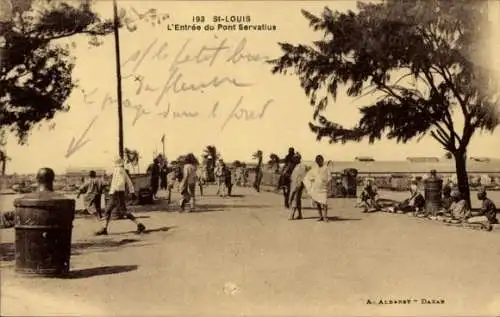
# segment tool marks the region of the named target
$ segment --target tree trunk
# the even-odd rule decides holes
[[[469,181],[467,172],[466,161],[466,153],[464,152],[458,151],[453,153],[455,160],[456,172],[457,174],[458,188],[463,197],[467,202],[470,208],[471,206],[470,194]]]

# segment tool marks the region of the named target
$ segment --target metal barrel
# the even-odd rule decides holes
[[[424,181],[425,205],[425,209],[426,213],[434,215],[441,209],[442,203],[442,194],[443,180],[438,178],[429,178]]]
[[[75,214],[75,200],[67,198],[61,195],[51,192],[36,192],[14,200],[15,212],[15,272],[25,275],[50,276],[55,277],[63,275],[69,272],[71,249],[72,225]]]

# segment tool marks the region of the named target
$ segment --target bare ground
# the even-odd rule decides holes
[[[127,221],[113,222],[108,237],[91,237],[98,224],[90,219],[77,219],[74,223],[72,274],[66,279],[23,278],[14,274],[13,229],[1,230],[1,315],[104,315],[108,316],[185,315],[219,316],[226,315],[276,316],[417,315],[499,315],[500,308],[500,231],[488,232],[445,226],[444,224],[403,215],[379,213],[365,214],[354,208],[354,199],[334,199],[330,201],[330,216],[335,218],[328,223],[317,223],[315,210],[305,209],[305,220],[289,222],[287,212],[281,205],[281,197],[271,193],[255,193],[248,189],[235,189],[239,197],[222,199],[213,196],[215,189],[209,188],[209,195],[199,200],[199,212],[187,214],[159,211],[138,214],[151,232],[138,236],[133,233],[134,225]],[[378,304],[380,300],[410,300],[410,304]],[[421,304],[423,299],[443,300],[445,304]]]

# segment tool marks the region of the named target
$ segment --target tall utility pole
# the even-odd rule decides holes
[[[124,158],[124,147],[123,124],[122,99],[121,74],[120,55],[119,32],[119,22],[117,4],[117,0],[113,0],[114,22],[114,33],[115,43],[116,65],[117,87],[117,91],[118,113],[118,122],[119,154],[122,159]]]

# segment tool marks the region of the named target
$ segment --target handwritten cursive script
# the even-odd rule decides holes
[[[269,106],[274,100],[270,99],[266,101],[261,109],[257,111],[246,109],[241,106],[243,101],[243,96],[241,96],[223,123],[221,127],[220,131],[223,131],[230,121],[235,120],[243,120],[247,121],[260,120],[264,117]]]
[[[170,71],[182,65],[190,63],[201,64],[207,64],[212,67],[221,57],[223,52],[228,53],[223,61],[226,63],[236,64],[242,62],[263,62],[269,60],[270,57],[256,53],[246,52],[247,42],[247,38],[243,37],[234,48],[229,45],[226,38],[219,40],[217,44],[208,45],[204,44],[198,49],[190,50],[194,39],[187,39],[181,46],[180,50],[172,56],[174,56],[173,60],[170,66]],[[158,47],[159,39],[157,38],[144,47],[133,52],[122,64],[123,69],[129,64],[133,64],[132,73],[137,71],[147,57],[151,60],[162,61],[169,57],[167,50],[169,47],[169,43],[165,41]]]
[[[210,87],[217,88],[222,85],[226,84],[231,85],[235,87],[247,87],[253,84],[239,82],[237,79],[229,77],[220,77],[216,76],[206,81],[195,84],[187,83],[182,80],[183,74],[179,72],[179,68],[176,68],[171,71],[169,76],[164,85],[155,103],[157,105],[159,105],[163,99],[166,93],[170,92],[177,93],[193,91],[199,91]]]

